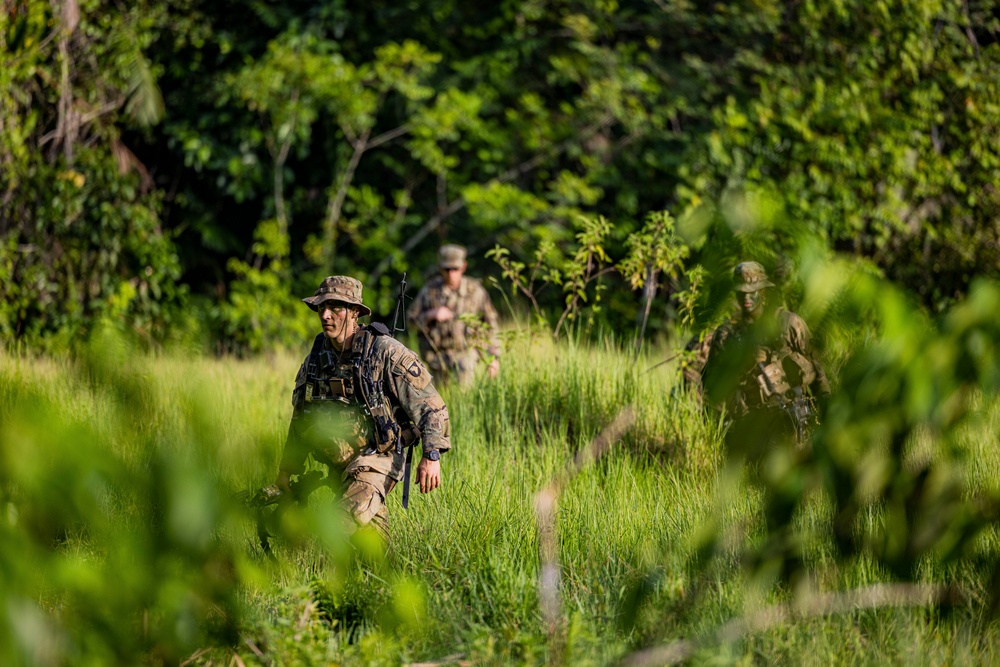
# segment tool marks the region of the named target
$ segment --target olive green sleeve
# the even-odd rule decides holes
[[[718,407],[723,405],[734,389],[738,380],[733,375],[731,367],[733,361],[727,358],[727,346],[731,333],[731,328],[728,323],[720,326],[711,334],[711,340],[701,373],[701,379],[705,394],[710,404]]]

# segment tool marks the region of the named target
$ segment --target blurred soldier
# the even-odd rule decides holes
[[[715,330],[703,372],[703,382],[710,404],[724,405],[730,419],[741,424],[730,428],[734,437],[756,439],[759,446],[776,437],[791,435],[800,446],[807,437],[809,427],[816,422],[815,398],[829,393],[829,385],[823,369],[811,354],[808,327],[799,316],[785,309],[768,307],[766,289],[773,286],[761,265],[756,262],[742,262],[735,267],[733,276],[739,311],[735,318]]]
[[[315,337],[312,348],[298,371],[292,396],[293,413],[275,486],[287,493],[291,476],[302,474],[307,455],[342,475],[342,505],[359,527],[371,523],[383,538],[388,540],[388,517],[385,503],[387,495],[404,474],[404,448],[421,438],[423,455],[417,467],[417,481],[423,494],[440,486],[440,455],[450,449],[450,427],[447,407],[430,381],[432,377],[414,353],[392,337],[382,324],[359,325],[358,318],[372,313],[362,302],[362,284],[347,275],[326,277],[313,296],[302,300],[318,314],[323,331]]]
[[[453,376],[463,385],[468,385],[473,379],[476,364],[480,357],[489,362],[487,372],[492,379],[498,375],[500,350],[497,336],[498,317],[490,298],[479,280],[464,275],[467,265],[465,247],[449,244],[440,247],[438,267],[440,275],[435,277],[421,289],[408,310],[408,317],[418,330],[420,354],[435,376],[444,381]]]

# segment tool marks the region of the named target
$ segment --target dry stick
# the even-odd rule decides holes
[[[207,648],[200,648],[193,653],[186,659],[183,662],[179,663],[179,667],[186,667],[192,664],[197,660],[206,654],[210,652],[211,649]]]
[[[636,356],[640,353],[642,344],[647,326],[653,300],[655,299],[657,289],[656,288],[657,270],[650,264],[648,264],[646,280],[644,287],[645,302],[642,316],[640,333],[636,345]]]
[[[839,592],[811,595],[798,603],[775,605],[733,620],[722,626],[702,640],[679,640],[667,645],[643,650],[628,655],[619,664],[623,667],[641,667],[677,664],[690,658],[698,650],[709,645],[731,643],[752,632],[760,632],[784,625],[795,620],[845,613],[850,611],[890,607],[923,606],[945,602],[953,602],[958,596],[957,590],[949,586],[936,584],[878,584],[868,587]]]
[[[676,359],[680,356],[680,353],[676,353],[654,365],[642,372],[647,373],[655,369]]]
[[[252,651],[256,656],[262,660],[266,660],[266,656],[254,642],[248,638],[244,637],[243,641]]]
[[[560,580],[558,556],[558,539],[556,515],[559,495],[567,483],[589,463],[602,457],[622,436],[635,420],[635,409],[629,404],[620,411],[614,420],[585,448],[577,452],[566,468],[555,476],[535,497],[535,508],[539,530],[540,569],[539,584],[539,598],[543,620],[551,642],[556,645],[561,616],[559,586]]]

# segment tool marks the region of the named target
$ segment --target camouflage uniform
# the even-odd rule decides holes
[[[471,382],[479,359],[488,355],[499,359],[500,347],[496,333],[498,329],[498,315],[480,280],[463,275],[457,290],[448,288],[443,277],[438,274],[422,288],[408,310],[407,315],[417,330],[421,357],[434,374],[443,381],[453,376],[463,385]],[[464,266],[465,252],[460,246],[448,245],[442,247],[439,264],[440,268],[455,268],[457,263]],[[453,319],[443,322],[427,318],[428,311],[442,306],[449,308],[456,315]],[[476,322],[469,322],[469,315],[475,315]]]
[[[773,423],[762,430],[777,435],[772,427],[794,425],[789,421],[790,411],[800,410],[810,413],[801,415],[800,423],[816,420],[812,398],[830,393],[829,384],[821,365],[811,354],[808,327],[798,315],[782,308],[772,311],[765,311],[757,321],[749,322],[739,316],[719,327],[712,335],[710,350],[701,376],[711,403],[724,405],[731,419],[738,421],[753,415],[774,417]],[[773,286],[767,279],[763,267],[755,262],[745,262],[735,267],[736,292],[752,292]],[[745,435],[746,431],[736,427],[737,433]]]
[[[357,328],[351,348],[338,352],[323,333],[318,334],[296,377],[292,395],[293,411],[280,468],[284,473],[301,474],[308,455],[342,474],[342,504],[360,526],[370,523],[388,540],[388,518],[385,505],[386,496],[403,476],[406,445],[422,438],[424,452],[450,450],[450,425],[447,407],[432,384],[430,374],[412,351],[389,336],[385,326],[376,324]],[[361,303],[361,284],[352,278],[338,276],[327,278],[314,297],[302,300],[315,309],[327,299],[358,305],[363,316],[372,312]],[[376,429],[376,419],[387,426]]]

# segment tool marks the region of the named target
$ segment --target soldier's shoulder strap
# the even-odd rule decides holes
[[[325,339],[325,335],[323,332],[319,332],[315,337],[311,348],[307,358],[307,361],[312,359],[318,354],[322,347],[324,343]]]
[[[353,344],[353,349],[355,354],[360,354],[362,359],[370,363],[372,360],[372,355],[378,352],[382,347],[382,341],[387,340],[392,340],[389,329],[383,324],[378,322],[374,322],[360,328]]]
[[[364,328],[375,336],[387,336],[391,335],[389,328],[384,324],[380,322],[372,322]]]

